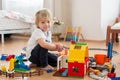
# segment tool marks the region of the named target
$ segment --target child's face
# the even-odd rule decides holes
[[[50,28],[51,22],[49,18],[45,17],[44,17],[41,19],[40,20],[38,24],[38,27],[44,31],[45,32],[49,30]]]

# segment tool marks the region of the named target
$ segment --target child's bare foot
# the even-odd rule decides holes
[[[40,69],[46,70],[50,69],[54,70],[54,68],[52,66],[48,65],[45,67]]]

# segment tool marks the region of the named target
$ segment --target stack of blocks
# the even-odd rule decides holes
[[[69,52],[68,61],[68,76],[80,77],[84,77],[84,76],[86,73],[88,66],[88,60],[89,56],[87,43],[84,43],[78,42],[74,44],[71,44]]]

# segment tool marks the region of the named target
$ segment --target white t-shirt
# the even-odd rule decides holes
[[[31,55],[31,52],[36,45],[38,44],[37,40],[41,38],[45,39],[47,42],[51,42],[51,31],[46,32],[49,34],[47,34],[40,29],[38,28],[36,28],[33,32],[29,40],[27,46],[27,50],[26,48],[27,52],[27,57],[28,59]]]

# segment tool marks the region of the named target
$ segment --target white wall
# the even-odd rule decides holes
[[[61,12],[62,10],[60,17],[59,17],[64,23],[64,25],[62,26],[60,30],[61,30],[62,34],[61,38],[62,37],[66,36],[65,35],[66,29],[68,26],[72,26],[72,9],[71,11],[72,6],[70,5],[72,5],[71,0],[60,0],[62,1],[61,8]],[[56,11],[57,11],[57,10],[56,9]]]
[[[100,40],[102,36],[101,36],[100,21],[100,12],[101,14],[100,9],[101,6],[100,5],[100,0],[72,0],[72,4],[73,2],[72,7],[72,25],[77,26],[81,26],[82,28],[82,33],[85,39],[92,40]]]
[[[86,38],[84,39],[91,40],[105,40],[106,38],[106,31],[107,25],[111,22],[118,16],[119,12],[119,2],[120,0],[72,0],[72,25],[78,26],[80,25],[82,26],[82,30],[83,36]]]
[[[120,2],[120,0],[101,0],[101,29],[103,33],[102,34],[103,39],[107,38],[106,37],[106,29],[108,24],[112,22],[113,22],[113,21],[117,16],[118,18],[120,7],[119,8]]]
[[[2,0],[0,0],[0,11],[2,8]]]

